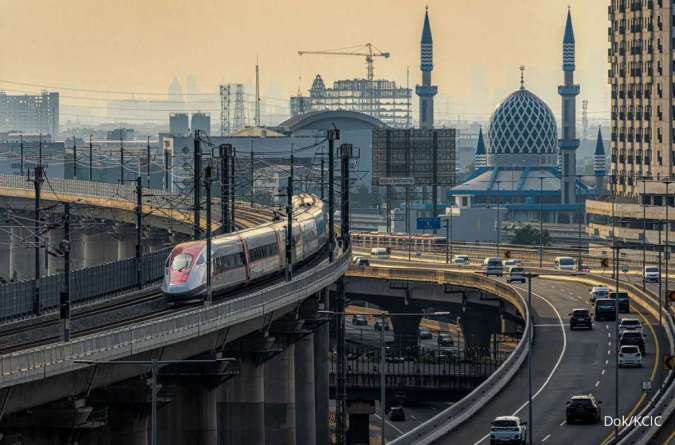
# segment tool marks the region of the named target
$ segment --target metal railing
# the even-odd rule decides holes
[[[279,283],[251,294],[209,306],[179,312],[173,315],[77,338],[68,343],[58,343],[0,356],[0,387],[6,387],[74,371],[89,366],[73,363],[77,359],[98,360],[113,360],[152,350],[160,347],[185,341],[217,331],[227,327],[260,317],[301,301],[336,281],[347,269],[352,251],[346,251],[333,264],[325,261],[316,267],[295,277],[292,281]]]
[[[71,272],[71,291],[70,300],[72,304],[81,304],[104,296],[112,297],[138,287],[136,258],[128,259],[77,270]],[[21,319],[35,315],[33,305],[35,280],[28,280],[19,282],[8,283],[0,286],[0,321],[5,322]],[[47,313],[54,312],[58,309],[59,299],[59,293],[63,285],[64,273],[41,277],[39,281],[40,295],[40,313]],[[156,285],[158,281],[162,279],[164,271],[164,264],[172,248],[168,247],[145,255],[141,259],[142,282],[148,286]]]
[[[349,275],[354,276],[377,277],[386,279],[432,281],[441,284],[450,284],[478,288],[511,302],[516,308],[526,321],[522,338],[513,352],[487,379],[470,393],[459,401],[427,421],[392,441],[390,444],[427,444],[432,442],[460,425],[487,403],[507,385],[523,363],[529,352],[531,346],[527,340],[532,326],[527,304],[521,295],[512,286],[476,274],[451,271],[445,271],[418,269],[403,270],[399,269],[384,269],[368,268],[360,270],[350,270]]]

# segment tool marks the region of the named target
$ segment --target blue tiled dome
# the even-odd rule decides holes
[[[513,93],[504,100],[491,117],[488,130],[488,165],[493,166],[539,165],[556,165],[558,152],[557,137],[557,125],[553,114],[549,107],[540,99],[528,90],[521,88]]]

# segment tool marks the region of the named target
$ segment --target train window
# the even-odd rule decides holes
[[[173,258],[172,267],[173,270],[178,271],[184,270],[190,268],[192,264],[193,258],[190,254],[180,254]]]
[[[196,265],[200,265],[204,263],[205,261],[204,255],[200,255],[197,260],[196,263]]]
[[[250,250],[251,261],[256,261],[268,257],[273,256],[278,254],[278,246],[276,242],[274,243],[257,247]]]

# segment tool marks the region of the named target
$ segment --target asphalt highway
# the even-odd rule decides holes
[[[559,444],[568,445],[572,443],[605,444],[611,442],[613,427],[603,425],[567,425],[565,417],[566,401],[573,395],[590,393],[602,402],[602,416],[615,416],[615,322],[594,322],[594,329],[590,331],[569,331],[568,314],[574,308],[587,306],[589,287],[581,284],[540,279],[533,279],[533,295],[532,300],[535,335],[532,352],[533,368],[533,417],[528,426],[534,443]],[[665,337],[657,322],[650,315],[639,312],[634,304],[633,313],[621,316],[640,317],[645,325],[646,349],[642,368],[619,368],[619,416],[635,415],[644,405],[652,393],[642,391],[642,381],[651,381],[655,389],[661,378],[660,364]],[[527,421],[528,368],[526,362],[507,387],[468,421],[436,443],[443,444],[487,444],[490,424],[494,417],[502,415],[516,415]],[[391,422],[395,427],[386,436],[393,438],[415,426],[404,422]],[[668,443],[670,431],[665,428],[657,443]],[[418,419],[424,415],[413,408],[406,411]],[[376,260],[372,263],[384,265],[401,262],[399,258],[390,262]],[[519,292],[526,297],[526,286],[516,285]]]

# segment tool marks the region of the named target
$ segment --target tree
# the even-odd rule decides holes
[[[522,245],[540,245],[540,234],[539,230],[535,228],[528,224],[528,225],[518,228],[515,232],[512,241],[513,244]],[[543,245],[551,245],[551,239],[548,230],[544,229],[541,238]]]

